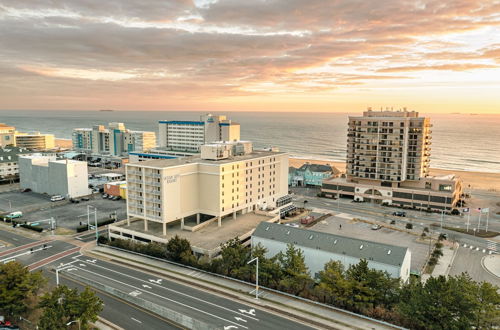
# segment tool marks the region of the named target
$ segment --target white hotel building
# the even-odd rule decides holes
[[[201,157],[189,157],[165,160],[152,160],[126,164],[126,169],[128,196],[127,201],[128,221],[138,219],[144,220],[144,230],[148,232],[148,222],[162,223],[163,235],[167,235],[167,224],[178,222],[183,228],[185,217],[196,218],[199,225],[201,215],[217,218],[218,226],[222,226],[222,219],[228,216],[233,218],[255,210],[265,210],[277,213],[285,210],[291,206],[291,198],[288,194],[288,154],[280,152],[253,150],[251,142],[220,142],[201,146]]]
[[[200,146],[207,143],[218,141],[236,141],[240,140],[240,125],[227,119],[224,115],[214,115],[208,114],[200,117],[200,121],[159,121],[159,147],[167,150],[196,152],[200,152]]]

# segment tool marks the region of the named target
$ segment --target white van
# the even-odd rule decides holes
[[[64,200],[65,198],[63,196],[59,195],[54,195],[56,196],[52,196],[50,200],[53,202],[60,201]]]
[[[12,212],[6,216],[6,217],[10,219],[21,218],[23,214],[21,211],[15,211],[17,212]]]

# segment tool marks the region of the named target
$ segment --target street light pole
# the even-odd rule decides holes
[[[256,257],[252,259],[246,264],[249,264],[255,261],[256,261],[256,290],[255,288],[256,297],[254,298],[259,299],[258,297],[259,293],[258,294],[259,286],[259,280],[258,282],[259,274],[259,259],[260,258]]]

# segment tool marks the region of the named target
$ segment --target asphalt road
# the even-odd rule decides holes
[[[117,299],[109,294],[98,291],[96,291],[97,296],[104,302],[104,308],[100,315],[102,317],[107,320],[111,321],[118,326],[124,329],[164,329],[168,330],[173,329],[183,329],[183,328],[159,317],[151,312],[136,308],[137,307]],[[84,290],[84,286],[76,282],[72,279],[62,275],[60,278],[60,284],[64,284],[71,288],[76,288],[80,291]],[[55,283],[55,273],[46,271],[43,273],[53,283]]]
[[[18,246],[30,243],[35,241],[35,240],[19,235],[6,231],[4,231],[0,230],[0,241],[6,243],[11,246],[10,247],[14,246]],[[3,249],[9,248],[9,246],[7,246]]]
[[[95,283],[99,283],[140,298],[176,311],[183,314],[224,329],[276,329],[283,328],[291,330],[300,329],[313,329],[305,325],[293,321],[238,302],[168,280],[139,271],[107,262],[82,256],[77,258],[63,273],[70,278],[79,279],[83,278]]]
[[[38,241],[6,231],[0,230],[0,240],[12,244],[11,246],[0,249],[0,263],[10,260],[16,260],[27,266],[35,267],[41,264],[36,270],[40,269],[44,271],[44,275],[55,284],[55,273],[48,270],[58,266],[62,263],[68,263],[82,256],[77,252],[70,253],[77,248],[72,244],[61,241]],[[105,305],[101,315],[104,318],[125,329],[136,329],[140,328],[149,329],[183,329],[177,325],[156,315],[102,292],[96,291],[97,295],[102,299]],[[65,284],[71,287],[75,287],[82,290],[83,286],[71,279],[60,276],[60,283]],[[65,253],[69,253],[68,255],[64,256]]]

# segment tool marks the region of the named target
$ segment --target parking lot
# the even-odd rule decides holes
[[[318,223],[309,229],[312,230],[339,235],[345,236],[387,244],[409,248],[411,252],[411,270],[420,272],[425,264],[429,250],[429,245],[424,243],[417,242],[417,237],[413,235],[395,230],[384,228],[377,230],[371,230],[372,224],[362,222],[352,221],[349,217],[338,214]]]
[[[81,223],[86,223],[88,206],[94,206],[97,210],[97,221],[106,220],[113,216],[115,211],[118,220],[126,219],[126,202],[123,200],[115,201],[107,199],[103,199],[100,194],[96,194],[91,197],[89,201],[81,201],[77,204],[71,203],[67,200],[59,202],[50,202],[50,197],[46,195],[33,193],[10,192],[8,193],[0,193],[0,209],[4,212],[22,211],[23,215],[20,221],[35,222],[42,220],[49,219],[53,217],[56,221],[58,227],[62,227],[75,230]],[[91,213],[90,217],[92,225],[94,222],[94,208],[89,208]],[[49,227],[48,222],[39,224],[45,228]],[[12,205],[12,209],[10,211],[10,205]]]
[[[50,200],[50,196],[46,195],[29,192],[25,193],[21,193],[20,190],[17,191],[4,192],[0,193],[0,211],[5,212],[22,211],[26,209],[35,208],[43,208],[46,204],[48,207],[51,203]]]

